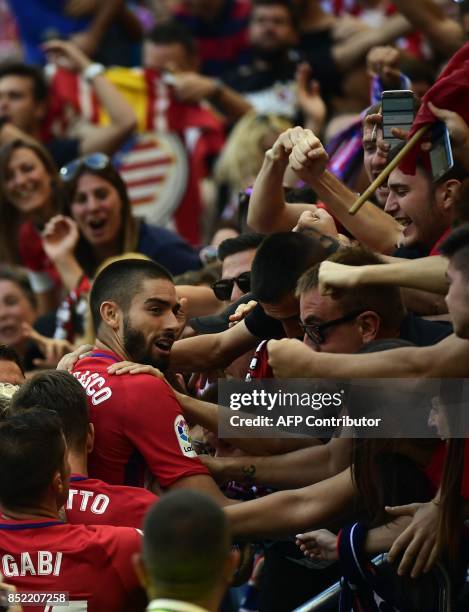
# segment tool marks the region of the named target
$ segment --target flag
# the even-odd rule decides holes
[[[409,140],[423,125],[435,123],[437,119],[433,114],[428,106],[428,102],[432,102],[436,107],[458,113],[469,125],[469,42],[463,45],[453,56],[435,83],[427,92],[422,99],[421,106],[415,118],[408,136]],[[406,174],[415,174],[416,161],[420,151],[420,140],[405,157],[399,166],[400,170]]]
[[[148,69],[115,67],[106,70],[106,76],[119,90],[133,108],[137,118],[137,132],[116,155],[115,161],[127,185],[134,212],[137,216],[143,216],[150,222],[165,225],[173,216],[177,231],[193,245],[200,244],[200,229],[199,224],[202,214],[202,203],[200,191],[200,181],[208,173],[206,160],[220,151],[224,142],[224,124],[207,106],[184,103],[175,98],[172,87],[162,80],[159,73]],[[50,79],[51,101],[47,126],[48,133],[57,137],[64,136],[77,120],[83,119],[87,122],[105,125],[110,122],[107,113],[101,108],[90,84],[69,71],[60,68],[52,70]]]

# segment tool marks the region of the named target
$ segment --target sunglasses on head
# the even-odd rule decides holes
[[[229,301],[231,297],[232,291],[235,283],[243,294],[250,292],[251,276],[250,270],[240,274],[238,277],[229,279],[222,279],[212,284],[212,288],[217,299],[224,301]]]
[[[300,327],[305,335],[306,334],[313,344],[318,347],[325,342],[325,332],[330,329],[341,324],[352,321],[362,314],[362,311],[355,311],[336,319],[322,323],[316,324],[317,323],[308,324],[300,323]]]
[[[75,179],[79,171],[84,167],[93,170],[102,170],[111,164],[110,158],[106,155],[102,153],[93,153],[76,159],[61,168],[59,172],[60,177],[63,181],[67,182]]]

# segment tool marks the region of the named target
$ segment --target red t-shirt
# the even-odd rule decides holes
[[[446,229],[434,245],[431,250],[429,254],[431,256],[441,255],[440,254],[440,247],[443,242],[444,242],[451,232],[452,228],[451,227]]]
[[[47,256],[44,250],[40,234],[31,221],[26,221],[19,226],[18,234],[19,254],[23,265],[29,270],[36,272],[43,272],[49,275],[55,286],[59,286],[62,284],[61,279],[54,265]]]
[[[32,520],[12,520],[0,517],[0,547],[1,569],[7,583],[13,584],[19,592],[68,592],[70,600],[74,604],[64,608],[43,605],[39,607],[23,604],[23,611],[58,610],[101,612],[107,610],[115,612],[136,609],[137,600],[143,604],[144,600],[143,593],[132,565],[132,556],[141,551],[141,533],[135,529],[126,527],[71,525],[54,519],[40,518]]]
[[[99,480],[76,474],[71,476],[68,502],[65,509],[68,522],[72,524],[99,525],[109,525],[140,528],[147,511],[159,498],[148,490],[142,488],[117,485],[111,485]]]
[[[72,373],[82,385],[86,391],[91,420],[95,428],[95,447],[89,459],[89,474],[111,484],[143,486],[146,466],[157,479],[160,486],[165,488],[184,477],[210,473],[200,461],[192,446],[187,425],[181,413],[181,408],[170,388],[165,382],[151,375],[145,374],[108,375],[107,367],[123,359],[111,352],[96,351],[90,356],[77,362]]]

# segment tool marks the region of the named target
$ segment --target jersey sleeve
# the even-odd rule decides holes
[[[150,375],[136,375],[131,377],[126,389],[127,401],[132,401],[126,412],[126,434],[133,444],[140,452],[153,475],[157,478],[160,485],[165,488],[182,478],[194,475],[209,474],[207,469],[198,458],[189,436],[187,424],[181,412],[180,406],[167,383]],[[131,384],[132,394],[129,393],[129,384]]]

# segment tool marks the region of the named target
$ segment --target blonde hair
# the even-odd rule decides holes
[[[230,135],[215,168],[215,179],[221,183],[228,183],[232,190],[236,192],[243,190],[255,179],[262,165],[265,152],[282,132],[293,126],[287,119],[273,114],[259,115],[254,111],[250,111],[237,122]]]
[[[108,258],[97,268],[95,276],[97,276],[108,266],[118,261],[133,259],[152,261],[150,257],[137,252],[127,252],[120,255],[113,256]],[[88,295],[88,305],[86,313],[84,337],[80,343],[93,345],[95,341],[96,331],[93,324],[93,320],[89,303],[89,293]]]

